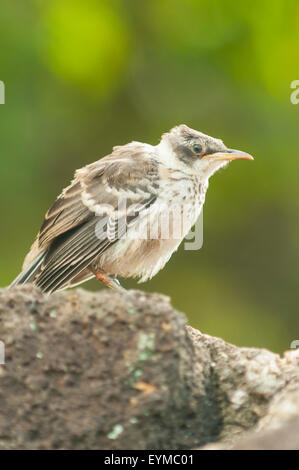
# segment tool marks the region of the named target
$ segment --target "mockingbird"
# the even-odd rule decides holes
[[[76,171],[73,181],[61,194],[46,214],[42,227],[24,262],[23,270],[11,285],[32,282],[48,293],[74,286],[95,276],[108,287],[121,288],[116,276],[138,278],[143,282],[151,278],[161,270],[195,223],[203,206],[210,176],[233,160],[238,159],[254,160],[252,156],[244,152],[227,148],[221,140],[209,136],[180,124],[163,135],[159,144],[155,146],[137,142],[132,142],[126,145],[114,147],[111,154]]]

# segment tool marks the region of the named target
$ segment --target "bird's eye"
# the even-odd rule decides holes
[[[194,144],[192,147],[193,152],[197,154],[200,154],[202,151],[202,146],[199,144]]]

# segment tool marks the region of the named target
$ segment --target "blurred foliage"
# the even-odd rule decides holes
[[[43,37],[46,43],[45,52],[45,58],[55,73],[66,79],[79,85],[85,86],[86,90],[99,90],[105,97],[122,78],[128,61],[128,45],[129,31],[125,26],[121,16],[107,3],[94,0],[84,2],[77,0],[56,0],[47,4],[44,13],[44,25],[46,33]]]
[[[110,152],[112,146],[134,140],[156,143],[161,134],[177,123],[184,123],[224,140],[229,146],[251,152],[256,162],[235,162],[211,179],[204,212],[204,247],[199,251],[184,251],[182,246],[162,272],[140,288],[170,295],[174,306],[187,313],[191,324],[201,330],[240,345],[268,347],[277,351],[287,349],[292,341],[299,338],[299,318],[297,305],[299,248],[298,235],[299,107],[290,103],[290,83],[299,77],[298,45],[299,41],[299,2],[292,0],[257,0],[238,2],[231,0],[106,0],[29,0],[25,2],[2,0],[0,18],[0,79],[6,83],[6,104],[0,107],[1,176],[0,183],[2,207],[0,283],[6,286],[19,271],[24,256],[39,229],[45,211],[72,177],[74,170]],[[98,284],[92,280],[87,287],[98,290]],[[135,281],[123,281],[124,286],[135,287]]]

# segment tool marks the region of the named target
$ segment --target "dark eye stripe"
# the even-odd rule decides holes
[[[220,151],[224,151],[224,149],[213,147],[215,148],[211,147],[208,147],[205,153],[205,155],[209,155]]]

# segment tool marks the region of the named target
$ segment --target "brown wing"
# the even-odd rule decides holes
[[[115,207],[119,197],[118,190],[127,190],[129,195],[134,199],[136,192],[143,190],[144,194],[157,188],[155,181],[157,173],[156,163],[144,155],[145,150],[142,144],[129,144],[125,146],[115,148],[112,154],[77,171],[75,177],[70,186],[64,189],[62,193],[48,211],[36,240],[24,261],[23,270],[42,252],[49,249],[54,239],[87,221],[96,213],[99,203],[103,206],[106,204]]]
[[[46,215],[38,236],[38,244],[40,249],[49,248],[49,244],[57,237],[62,234],[79,225],[86,220],[92,215],[90,209],[83,204],[81,197],[82,188],[80,180],[76,177],[72,184],[67,188],[63,192],[49,210]]]
[[[47,252],[35,281],[44,291],[52,292],[64,286],[90,264],[94,258],[114,243],[120,236],[119,226],[122,225],[122,231],[126,230],[126,225],[130,223],[155,201],[157,190],[157,178],[158,164],[146,154],[142,146],[137,152],[135,144],[133,156],[130,145],[118,148],[112,155],[105,158],[78,171],[74,180],[70,186],[65,189],[48,212],[39,234],[34,250],[38,253]],[[115,235],[99,239],[97,228],[99,223],[110,235],[112,226]],[[130,207],[131,211],[124,216],[123,207]],[[32,259],[32,255],[26,258],[29,263]]]

